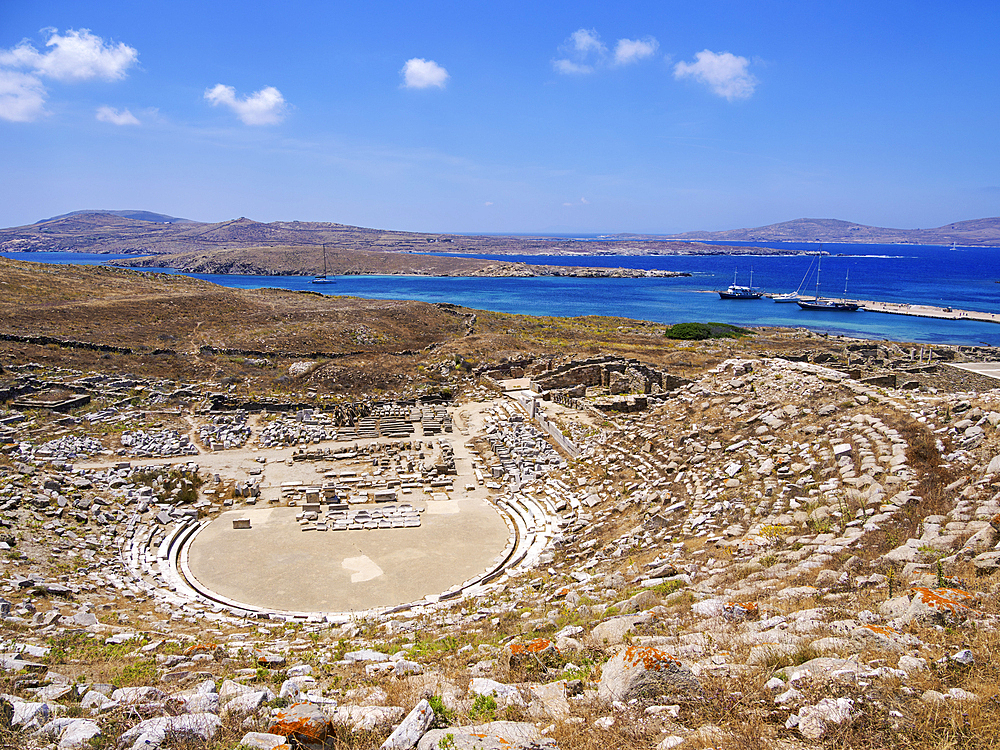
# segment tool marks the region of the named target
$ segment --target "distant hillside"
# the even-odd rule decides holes
[[[500,255],[682,255],[768,253],[786,254],[789,250],[704,244],[705,240],[728,242],[824,242],[1000,245],[1000,218],[972,220],[926,230],[887,229],[828,219],[802,219],[763,227],[719,232],[694,232],[671,236],[620,234],[596,240],[581,240],[523,236],[474,236],[422,233],[367,228],[327,222],[257,222],[245,217],[213,224],[180,220],[166,223],[122,215],[128,213],[172,219],[147,212],[93,212],[81,211],[26,226],[0,229],[0,252],[37,252],[52,251],[151,255],[211,254],[211,265],[221,267],[276,262],[278,256],[223,258],[216,251],[277,248],[314,248],[309,257],[322,261],[321,248],[326,244],[331,256],[336,252],[373,251],[384,253],[433,253]],[[362,259],[352,258],[348,265],[359,269],[373,266]],[[184,265],[197,265],[196,259],[185,257]],[[299,272],[314,273],[322,268],[308,267]]]
[[[691,275],[684,273],[622,268],[598,268],[582,266],[539,265],[448,255],[435,255],[367,250],[351,250],[327,247],[325,269],[330,276],[357,275],[402,275],[517,277],[549,276],[638,278],[652,275],[661,276]],[[188,273],[265,275],[317,275],[324,266],[324,252],[322,248],[284,247],[265,247],[225,249],[151,256],[109,261],[113,265],[140,268],[172,268]]]
[[[636,254],[700,254],[747,253],[747,248],[731,248],[658,238],[626,239],[619,241],[582,241],[535,237],[445,235],[374,229],[326,222],[282,222],[260,223],[244,217],[217,223],[192,222],[167,224],[138,220],[111,213],[80,212],[36,224],[0,230],[0,252],[37,252],[50,251],[157,255],[274,247],[311,247],[319,251],[325,243],[331,251],[376,251],[402,253],[444,252],[462,254],[564,254],[585,255]],[[313,256],[322,260],[321,251]]]
[[[866,243],[885,244],[898,243],[936,245],[1000,245],[1000,217],[964,221],[929,229],[899,229],[868,226],[835,219],[800,219],[754,228],[712,232],[697,231],[668,236],[674,240],[740,242],[763,241]],[[624,237],[640,237],[640,235],[616,235]]]
[[[47,219],[41,220],[35,224],[41,224],[82,214],[109,214],[121,217],[142,221],[160,223],[192,223],[192,220],[141,210],[81,210],[72,212]]]

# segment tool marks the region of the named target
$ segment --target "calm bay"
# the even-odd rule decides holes
[[[549,277],[525,278],[490,278],[402,276],[339,276],[334,285],[311,285],[309,277],[190,274],[224,286],[247,289],[269,287],[363,297],[448,302],[478,309],[542,316],[612,315],[668,324],[694,320],[726,322],[741,325],[802,327],[835,335],[929,343],[1000,346],[1000,324],[960,320],[941,320],[868,312],[807,312],[792,304],[777,304],[768,299],[723,301],[712,291],[729,286],[736,274],[739,284],[747,284],[752,270],[753,284],[769,292],[794,292],[802,282],[814,256],[794,255],[681,255],[625,256],[620,255],[476,256],[539,264],[637,268],[687,272],[691,277],[633,279]],[[986,312],[1000,312],[1000,248],[954,248],[932,246],[824,244],[820,288],[822,295],[866,300],[931,305]],[[36,262],[98,264],[120,256],[74,253],[4,253],[5,257]],[[801,243],[753,243],[794,253],[816,252],[820,245]],[[815,291],[814,277],[801,290],[808,295]]]

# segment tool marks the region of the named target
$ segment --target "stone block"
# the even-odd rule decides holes
[[[555,750],[556,746],[554,740],[543,737],[536,725],[526,722],[512,722],[500,721],[482,725],[431,730],[423,736],[417,746],[417,750],[442,750],[447,747],[453,750],[530,750],[543,750],[549,748]]]
[[[244,735],[239,744],[256,750],[276,750],[280,747],[288,747],[284,736],[276,734],[257,732],[249,732]]]
[[[988,575],[993,573],[1000,569],[1000,551],[991,551],[977,555],[973,560],[973,564],[975,568],[977,575]]]
[[[300,743],[322,743],[326,738],[328,731],[329,720],[324,712],[317,706],[311,703],[302,702],[275,711],[273,720],[269,729],[269,733],[281,735],[295,740]]]
[[[410,750],[422,740],[434,719],[435,715],[428,702],[425,698],[420,701],[394,730],[381,746],[380,750]],[[425,747],[437,747],[433,743]],[[436,730],[441,732],[443,738],[445,730]]]
[[[694,674],[678,660],[661,650],[651,647],[629,646],[621,650],[604,665],[598,689],[598,699],[606,701],[618,700],[626,702],[634,698],[645,700],[667,695],[700,693],[700,685]]]

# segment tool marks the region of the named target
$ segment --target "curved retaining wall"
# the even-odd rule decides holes
[[[201,584],[191,571],[188,559],[191,544],[210,521],[189,520],[179,523],[160,536],[157,529],[143,524],[130,524],[131,538],[123,540],[119,555],[134,578],[134,588],[174,606],[191,605],[225,613],[236,618],[303,620],[313,622],[343,623],[360,618],[382,617],[424,606],[481,594],[492,586],[502,584],[510,573],[533,566],[539,555],[557,531],[562,519],[547,507],[523,496],[509,496],[492,502],[509,528],[508,542],[487,570],[443,592],[431,594],[413,602],[361,611],[333,612],[308,612],[271,609],[241,602],[222,595]]]

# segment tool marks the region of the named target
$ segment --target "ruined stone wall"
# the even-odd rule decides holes
[[[606,357],[598,357],[575,361],[553,368],[544,374],[534,378],[533,384],[541,392],[552,390],[571,391],[568,395],[576,396],[581,395],[580,388],[601,386],[608,389],[613,394],[634,393],[647,394],[672,391],[689,381],[669,375],[636,360]]]
[[[606,377],[604,367],[599,364],[586,364],[581,366],[560,368],[559,371],[552,371],[541,377],[537,377],[533,380],[543,390],[566,388],[582,384],[589,386],[606,385]]]

